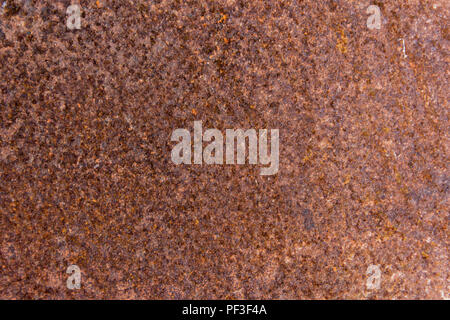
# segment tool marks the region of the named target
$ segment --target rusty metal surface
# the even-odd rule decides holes
[[[82,29],[68,31],[66,9],[70,1],[3,1],[0,20],[0,299],[81,299],[104,298],[169,299],[349,299],[420,299],[449,297],[449,262],[448,81],[449,1],[238,1],[81,1]],[[208,128],[280,128],[280,171],[274,176],[260,176],[257,165],[174,165],[170,160],[172,130],[179,128],[191,128],[196,119]],[[81,268],[82,279],[80,290],[68,290],[66,268],[73,263]],[[381,9],[381,29],[369,30],[366,9],[373,3]],[[378,288],[368,287],[370,265],[380,269],[381,282]]]

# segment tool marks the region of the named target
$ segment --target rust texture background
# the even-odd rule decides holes
[[[83,13],[81,30],[70,31],[66,26],[66,9],[71,1],[1,1],[0,23],[0,299],[91,299],[95,298],[226,299],[449,298],[449,192],[448,151],[449,1],[342,1],[320,0],[252,1],[230,0],[208,1],[112,1],[79,1]],[[275,176],[260,176],[258,165],[174,165],[170,159],[172,131],[177,128],[192,128],[194,120],[203,120],[203,128],[280,128],[280,170]],[[68,291],[66,268],[73,263],[82,269],[82,289]],[[371,3],[380,6],[382,17],[381,30],[368,30],[366,9]],[[377,264],[381,271],[380,289],[369,290],[366,285],[368,266]]]

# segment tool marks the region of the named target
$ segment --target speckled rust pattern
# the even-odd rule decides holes
[[[71,1],[5,1],[0,14],[0,299],[82,299],[103,298],[170,299],[261,299],[362,299],[449,298],[449,103],[449,1],[375,1],[259,1],[228,0],[214,1],[82,1],[82,28],[71,32],[66,26],[66,9]],[[280,128],[280,170],[276,176],[259,176],[259,165],[174,165],[170,159],[172,131],[177,128],[192,129],[194,120],[203,120],[203,128]],[[82,268],[81,290],[66,289],[67,267],[73,263]],[[382,15],[381,30],[368,30],[366,8],[371,4],[379,5]],[[377,264],[381,271],[381,288],[371,290],[366,286],[368,266]]]

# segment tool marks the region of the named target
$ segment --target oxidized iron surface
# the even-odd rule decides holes
[[[5,1],[0,17],[0,299],[125,298],[186,299],[222,298],[226,299],[449,298],[449,244],[448,99],[449,1],[426,1],[248,1],[232,0],[210,1],[81,1],[82,29],[70,31],[66,25],[68,1],[23,1]],[[170,135],[175,128],[191,128],[195,119],[210,128],[280,128],[280,170],[275,176],[260,176],[258,165],[174,165],[170,158]],[[371,3],[381,7],[382,29],[368,30],[366,9]],[[81,290],[68,290],[66,268],[73,264],[79,265],[82,275]],[[370,291],[367,270],[373,264],[381,270],[381,286]]]

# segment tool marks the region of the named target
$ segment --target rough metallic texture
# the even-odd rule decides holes
[[[66,9],[70,1],[7,1],[0,11],[0,299],[77,299],[110,298],[164,299],[217,298],[228,299],[449,298],[449,191],[448,152],[449,2],[444,0],[376,1],[287,0],[151,1],[81,1],[82,18],[80,31],[66,29]],[[259,176],[260,165],[174,165],[171,160],[171,132],[178,127],[192,130],[194,120],[202,120],[204,128],[215,128],[223,132],[228,128],[280,129],[280,169],[276,176]],[[81,290],[66,289],[67,267],[74,264],[81,268]],[[381,30],[368,30],[366,8],[372,4],[381,7]],[[381,271],[380,289],[367,290],[368,266],[377,264]]]

